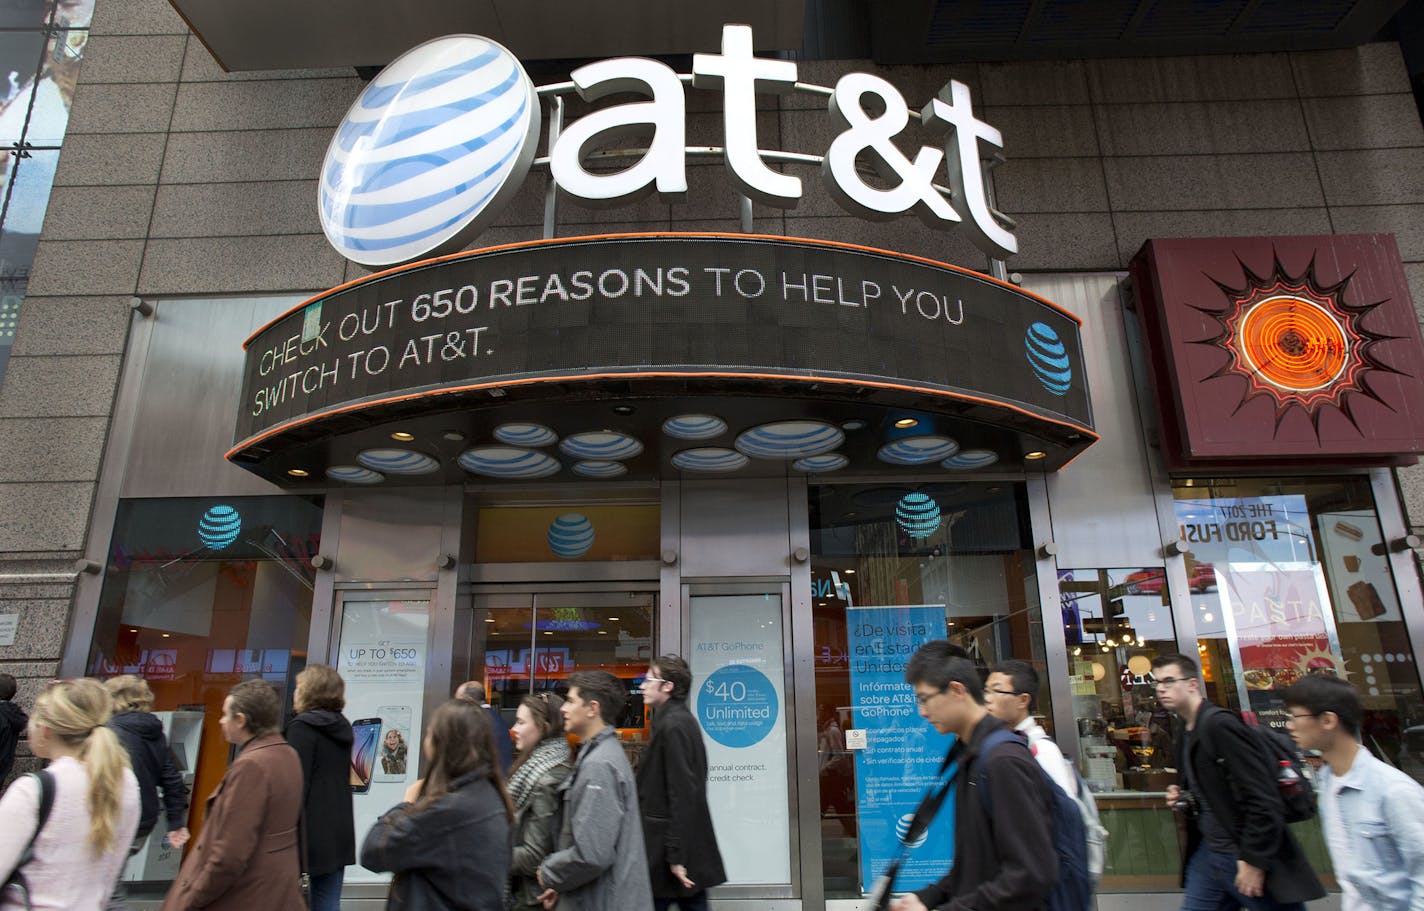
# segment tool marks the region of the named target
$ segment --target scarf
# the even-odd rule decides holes
[[[562,764],[567,764],[569,757],[569,748],[566,740],[561,736],[542,740],[521,764],[512,772],[508,781],[508,790],[517,814],[530,803],[536,782],[550,770]]]

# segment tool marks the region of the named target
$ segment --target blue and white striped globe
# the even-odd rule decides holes
[[[319,185],[319,214],[328,241],[346,258],[371,267],[395,265],[462,248],[488,224],[522,184],[538,146],[541,116],[535,89],[516,57],[501,45],[475,35],[450,35],[422,43],[386,66],[354,102],[328,147]]]
[[[958,452],[959,444],[951,438],[937,435],[923,435],[899,439],[881,447],[876,456],[881,460],[890,464],[903,465],[917,465],[948,458]]]
[[[381,473],[360,466],[348,465],[338,465],[327,468],[325,473],[328,478],[340,482],[358,484],[375,484],[386,480]]]
[[[897,524],[912,538],[922,539],[930,537],[940,526],[942,518],[940,507],[932,498],[922,492],[912,492],[903,496],[898,503],[896,509]]]
[[[1052,327],[1040,322],[1034,322],[1025,333],[1025,349],[1027,359],[1036,377],[1046,390],[1055,395],[1061,396],[1066,394],[1071,386],[1073,374],[1066,346]]]
[[[577,462],[571,467],[574,473],[585,477],[596,478],[609,478],[621,476],[627,472],[627,466],[620,462],[612,461],[586,460]]]
[[[964,470],[982,468],[994,464],[999,460],[997,454],[990,450],[982,449],[964,450],[941,462],[941,466],[947,469],[958,470]]]
[[[493,430],[493,436],[500,442],[519,447],[533,447],[550,445],[558,440],[557,434],[547,426],[531,423],[505,423]]]
[[[359,451],[356,458],[359,464],[374,471],[390,474],[420,475],[437,471],[440,466],[438,461],[432,457],[415,451],[393,448],[377,448]]]
[[[197,530],[200,541],[206,546],[214,550],[224,549],[235,541],[241,532],[242,522],[241,516],[233,506],[219,504],[209,508],[200,519]]]
[[[487,445],[468,449],[458,457],[458,464],[467,471],[487,477],[528,479],[546,477],[557,473],[562,466],[558,460],[542,452],[516,447]]]
[[[790,460],[819,455],[835,450],[844,442],[845,434],[840,428],[820,421],[804,420],[791,420],[765,424],[745,431],[736,438],[734,445],[738,451],[750,457],[760,459],[783,459]]]
[[[911,849],[919,848],[927,841],[928,833],[928,828],[912,841],[907,840],[915,813],[907,813],[898,818],[896,825],[896,837],[902,844]]]
[[[727,423],[716,416],[705,414],[684,414],[669,418],[663,422],[662,428],[665,434],[678,439],[689,440],[700,440],[713,438],[727,432]]]
[[[736,451],[720,447],[700,447],[681,451],[673,455],[671,459],[672,465],[681,471],[715,473],[739,470],[749,464],[749,457]]]
[[[547,538],[550,548],[555,555],[564,559],[576,559],[586,554],[594,544],[595,532],[589,519],[580,513],[565,513],[557,517],[549,527]]]

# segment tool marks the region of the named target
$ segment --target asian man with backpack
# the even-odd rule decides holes
[[[1161,655],[1151,662],[1157,697],[1164,707],[1182,719],[1187,729],[1178,742],[1179,784],[1168,787],[1167,804],[1183,816],[1187,827],[1182,911],[1213,911],[1240,906],[1251,911],[1304,911],[1304,902],[1324,897],[1325,891],[1288,827],[1286,807],[1277,773],[1282,770],[1266,737],[1248,727],[1239,715],[1205,700],[1196,662],[1182,655]]]
[[[1026,737],[1031,753],[1044,771],[1077,805],[1085,831],[1088,869],[1094,889],[1099,884],[1105,867],[1107,830],[1102,826],[1094,797],[1076,769],[1031,713],[1040,686],[1039,675],[1028,662],[1020,660],[1006,660],[992,668],[985,684],[985,704],[990,714],[1009,724],[1011,728]]]
[[[1030,752],[1026,741],[985,709],[982,678],[972,661],[953,655],[950,644],[940,639],[922,646],[909,660],[904,677],[912,686],[920,715],[940,732],[957,736],[945,764],[955,778],[954,863],[942,880],[894,902],[893,911],[975,908],[979,911],[1079,911],[1091,907],[1091,888],[1088,882],[1084,833],[1076,804],[1046,776]]]

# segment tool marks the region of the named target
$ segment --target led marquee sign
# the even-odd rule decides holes
[[[283,446],[390,419],[390,415],[485,407],[510,388],[528,396],[569,397],[571,391],[674,382],[694,393],[745,380],[777,396],[818,389],[853,399],[872,390],[914,407],[953,413],[1071,445],[1094,437],[1077,320],[1045,300],[981,274],[921,259],[829,242],[742,235],[655,234],[563,239],[486,249],[375,275],[326,292],[262,328],[248,341],[236,445],[228,457],[251,464]]]
[[[518,189],[533,162],[541,131],[541,97],[571,90],[590,103],[616,93],[635,92],[647,100],[603,106],[560,128],[547,158],[553,182],[562,193],[587,205],[618,206],[655,192],[668,202],[682,199],[687,192],[685,79],[660,61],[642,58],[606,59],[573,70],[569,86],[534,87],[517,59],[497,43],[472,35],[451,35],[424,43],[392,62],[360,94],[332,139],[321,173],[318,210],[327,239],[348,259],[373,267],[396,265],[463,248],[487,226]],[[742,194],[768,205],[794,209],[805,193],[801,178],[772,169],[767,161],[819,163],[826,191],[849,213],[879,221],[913,212],[932,228],[964,227],[974,244],[997,259],[1017,252],[1016,236],[996,219],[986,192],[981,159],[1002,146],[1001,132],[974,117],[968,87],[952,80],[920,111],[919,122],[943,147],[923,146],[910,158],[893,143],[913,117],[901,93],[886,80],[866,73],[846,73],[831,90],[798,83],[796,62],[755,57],[750,27],[726,25],[720,54],[695,54],[690,81],[695,89],[720,89],[723,95],[724,160],[731,182]],[[761,150],[756,129],[756,93],[829,92],[828,113],[841,131],[821,156]],[[653,136],[635,164],[614,172],[588,170],[590,156],[630,133]],[[872,185],[856,170],[857,158],[872,161],[882,180]]]

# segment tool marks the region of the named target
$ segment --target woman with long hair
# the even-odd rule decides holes
[[[514,812],[497,768],[497,758],[489,718],[482,706],[453,699],[439,707],[431,717],[421,746],[428,773],[406,791],[405,801],[382,816],[367,834],[360,855],[361,864],[374,872],[395,872],[387,908],[448,909],[452,911],[503,911],[510,859],[510,824]]]
[[[253,679],[236,684],[224,700],[219,726],[225,739],[239,750],[208,802],[205,822],[162,906],[162,911],[251,911],[306,911],[300,887],[298,824],[302,806],[303,779],[299,756],[278,731],[283,705],[275,686],[265,680]]]
[[[538,865],[554,847],[552,820],[561,804],[560,787],[571,773],[570,752],[564,730],[561,710],[564,700],[550,691],[524,697],[518,706],[512,732],[517,753],[510,772],[509,790],[515,813],[510,883],[510,907],[522,911],[537,911],[543,907],[537,898],[543,890],[537,883]]]
[[[336,670],[324,664],[310,664],[297,675],[294,696],[295,717],[288,724],[285,737],[298,754],[303,774],[303,791],[305,870],[310,876],[310,904],[312,911],[338,911],[346,866],[355,862],[355,839],[349,769],[354,736],[350,722],[344,715],[344,682]]]
[[[112,714],[112,698],[101,682],[82,679],[53,684],[38,697],[28,724],[29,744],[35,755],[51,761],[45,772],[53,781],[53,800],[50,813],[35,839],[32,857],[21,871],[28,885],[28,902],[34,909],[68,909],[72,911],[98,911],[106,905],[132,843],[139,822],[139,789],[125,750],[112,730],[104,726]],[[17,779],[0,800],[0,871],[14,871],[37,828],[42,785],[36,775]],[[11,888],[0,899],[0,910],[26,908],[24,896]]]

